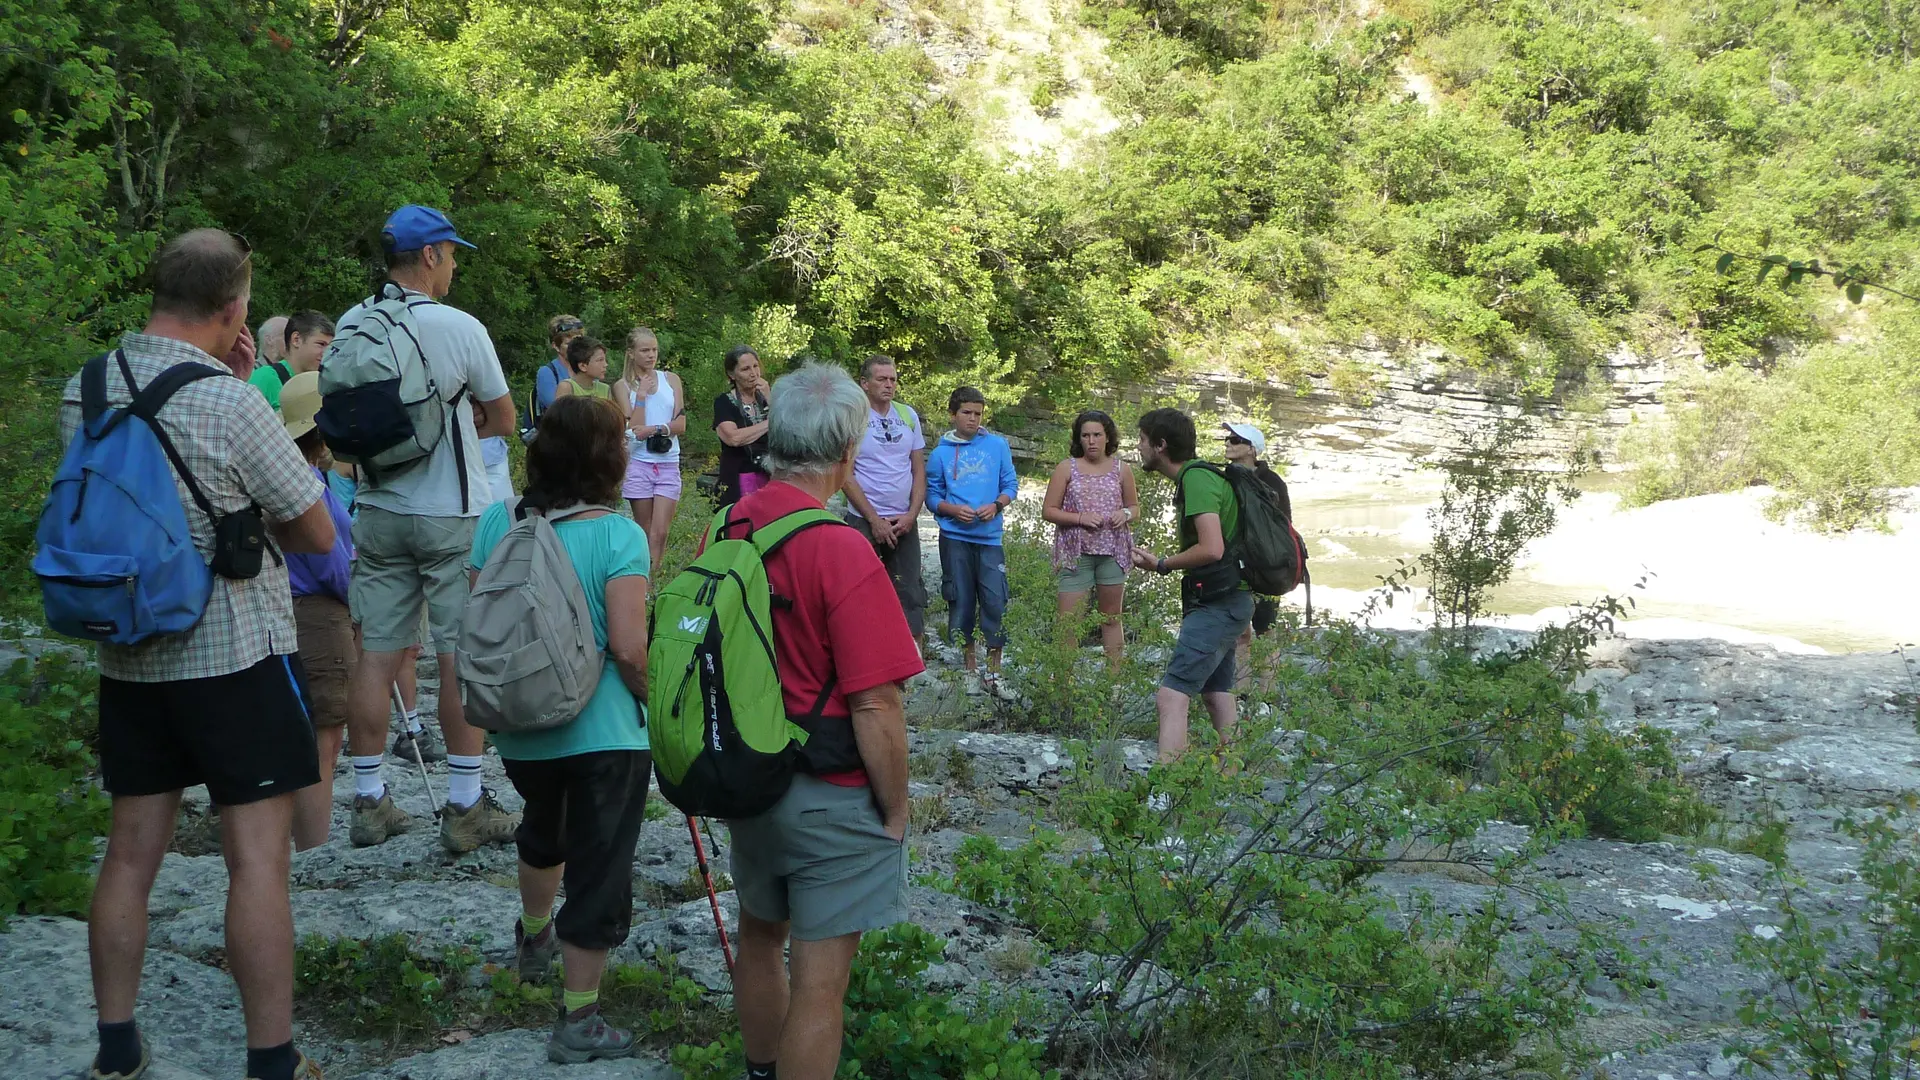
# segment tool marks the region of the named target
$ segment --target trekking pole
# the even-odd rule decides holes
[[[439,804],[435,799],[431,784],[420,752],[417,738],[410,741],[413,749],[413,759],[417,766],[436,822],[440,820],[442,811]],[[406,712],[399,687],[396,682],[390,684],[392,699],[404,720]]]
[[[688,815],[687,822],[695,853],[697,865],[705,884],[724,960],[730,976],[734,965],[729,941],[724,927],[723,918],[701,838],[693,817]]]

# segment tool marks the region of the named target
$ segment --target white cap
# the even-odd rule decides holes
[[[1260,430],[1251,424],[1236,422],[1227,422],[1222,425],[1224,429],[1250,443],[1257,457],[1264,453],[1266,440]]]

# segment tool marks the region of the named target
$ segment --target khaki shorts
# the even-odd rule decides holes
[[[1125,584],[1125,571],[1114,556],[1098,554],[1080,554],[1073,568],[1059,570],[1057,591],[1064,594],[1085,592],[1096,586],[1116,586]]]
[[[906,919],[906,846],[886,833],[869,787],[842,787],[802,774],[774,808],[755,818],[728,822],[732,836],[731,871],[742,912],[766,922],[791,922],[791,937],[801,941],[817,941],[890,926]]]
[[[298,635],[299,656],[305,673],[312,723],[317,728],[340,726],[347,722],[347,687],[358,660],[349,607],[330,596],[295,596],[293,603]]]
[[[436,654],[452,653],[468,592],[467,564],[476,518],[405,516],[362,504],[352,528],[356,554],[350,585],[352,616],[361,625],[363,647],[368,653],[401,651],[421,642],[420,628],[423,608]]]

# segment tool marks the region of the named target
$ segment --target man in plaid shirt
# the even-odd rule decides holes
[[[133,1020],[147,935],[149,893],[170,841],[183,788],[203,783],[220,812],[222,846],[230,877],[225,923],[227,959],[241,994],[248,1046],[246,1076],[255,1080],[318,1080],[319,1070],[293,1049],[291,1027],[294,942],[289,897],[290,833],[294,792],[326,779],[318,775],[314,732],[302,702],[289,584],[283,560],[269,557],[254,579],[215,578],[205,613],[191,630],[129,646],[99,645],[100,752],[104,787],[112,798],[112,823],[89,918],[90,954],[98,1014],[99,1050],[89,1074],[93,1080],[132,1080],[147,1071],[150,1051]],[[157,417],[217,514],[259,507],[280,550],[313,553],[330,551],[334,532],[317,479],[262,396],[239,377],[192,381],[168,400]],[[149,271],[153,286],[152,315],[141,332],[124,334],[119,349],[139,387],[176,364],[202,364],[243,372],[254,362],[247,326],[252,260],[243,239],[206,228],[179,236],[159,250]],[[216,529],[176,475],[182,505],[197,549],[211,561]],[[79,375],[66,385],[60,417],[63,441],[71,441],[81,422]],[[108,407],[124,408],[133,397],[117,362],[108,364]]]

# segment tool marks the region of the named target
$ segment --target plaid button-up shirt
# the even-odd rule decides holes
[[[319,499],[324,489],[261,394],[248,383],[231,376],[190,382],[161,408],[159,421],[217,514],[233,513],[257,504],[268,522],[281,523],[301,515]],[[285,562],[268,555],[257,577],[239,582],[216,576],[203,618],[186,633],[157,637],[135,646],[99,645],[99,669],[104,676],[130,682],[168,682],[224,675],[247,669],[270,655],[296,652],[297,639]],[[138,384],[143,387],[163,371],[182,362],[207,364],[227,372],[224,365],[192,344],[170,338],[128,332],[119,345]],[[215,528],[176,474],[176,486],[196,547],[211,561]],[[81,425],[80,377],[77,373],[66,385],[60,416],[62,444],[69,444]],[[108,359],[107,402],[112,409],[127,406],[132,397],[116,360]]]

